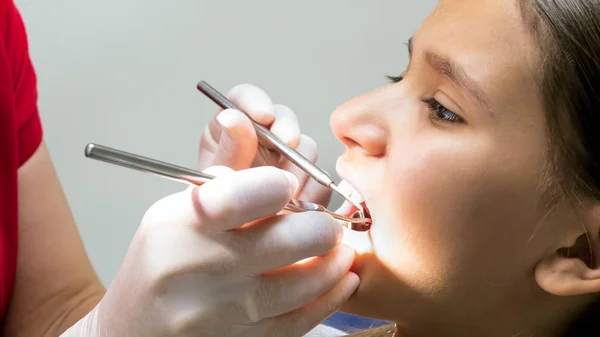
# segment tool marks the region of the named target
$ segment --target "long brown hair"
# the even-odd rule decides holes
[[[550,138],[552,178],[558,184],[550,184],[556,187],[554,196],[565,199],[584,198],[600,201],[600,0],[520,0],[522,13],[545,58],[542,65],[543,69],[540,79],[540,92],[544,101]],[[562,336],[571,337],[600,336],[600,325],[595,323],[600,315],[600,298],[588,308],[573,322]],[[592,246],[587,249],[593,256],[584,258],[579,257],[592,267],[596,267],[598,263],[597,257],[599,252]],[[580,240],[586,244],[597,240]]]
[[[551,200],[555,202],[575,197],[584,197],[600,201],[600,0],[519,0],[523,17],[544,56],[541,75],[539,79],[539,91],[545,105],[550,146],[549,175],[548,183],[545,187]],[[600,315],[600,297],[599,300],[584,311],[561,336],[568,337],[600,336],[600,324],[596,323]],[[384,327],[350,335],[356,337],[384,337],[393,335],[394,327]]]

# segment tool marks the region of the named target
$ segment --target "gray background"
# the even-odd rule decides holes
[[[144,212],[155,200],[186,187],[177,183],[86,159],[82,152],[86,143],[95,142],[190,167],[195,166],[199,138],[204,126],[217,110],[216,106],[195,89],[195,84],[202,79],[225,92],[238,83],[252,83],[266,90],[275,102],[289,105],[298,115],[303,132],[312,136],[319,143],[320,165],[333,174],[335,162],[344,149],[330,132],[329,117],[335,107],[352,97],[386,84],[385,75],[398,75],[407,64],[406,42],[437,2],[433,0],[405,1],[301,1],[103,0],[16,0],[27,26],[32,57],[38,73],[40,110],[45,128],[45,137],[92,262],[103,282],[108,285],[116,273]],[[339,205],[340,200],[335,198],[331,204]]]

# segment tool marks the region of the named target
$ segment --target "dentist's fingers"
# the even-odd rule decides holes
[[[313,202],[321,205],[326,206],[330,203],[332,194],[332,190],[329,188],[322,185],[312,178],[308,178],[305,182],[302,188],[297,194],[296,198],[300,200],[304,200]]]
[[[314,202],[322,205],[327,206],[331,197],[332,190],[320,184],[309,176],[294,164],[287,160],[282,164],[282,169],[287,171],[293,174],[297,177],[300,184],[296,198],[302,200]],[[304,135],[300,135],[300,142],[296,150],[310,161],[316,164],[318,157],[318,150],[316,142],[311,137]]]
[[[250,122],[244,114],[240,112],[235,115],[220,109],[215,116],[204,129],[200,142],[197,169],[201,170],[213,165],[230,165],[230,160],[234,160],[232,164],[238,169],[250,168],[252,161],[244,167],[247,157],[256,156],[256,151],[245,152],[246,148],[237,148],[237,145],[256,143],[256,135]],[[266,126],[272,124],[275,118],[275,113],[273,104],[267,94],[257,87],[247,84],[243,84],[232,88],[227,95],[230,100],[242,109],[258,122]],[[219,156],[219,146],[224,136],[226,153]],[[243,137],[248,134],[251,129],[254,136],[249,140]],[[241,114],[247,119],[241,120]],[[218,155],[218,164],[214,159]],[[238,159],[236,155],[244,157]]]
[[[203,227],[208,226],[212,229],[227,230],[237,228],[249,222],[276,214],[285,207],[297,188],[297,179],[289,173],[273,167],[260,167],[236,172],[209,182],[193,190],[191,203],[182,205],[181,214],[194,214],[196,219],[188,219],[187,223],[193,222],[189,225]],[[191,213],[186,207],[193,207],[194,209]]]
[[[274,107],[275,115],[275,119],[270,128],[270,131],[277,137],[292,148],[296,149],[299,145],[301,136],[299,123],[296,115],[289,107],[275,103]]]
[[[242,170],[250,167],[257,152],[257,137],[251,122],[242,112],[231,109],[226,109],[220,113],[216,118],[221,128],[221,133],[217,148],[218,148],[211,165],[220,165],[227,166],[235,170]]]
[[[287,266],[310,257],[324,255],[333,249],[341,242],[343,235],[343,227],[339,225],[339,222],[327,214],[320,212],[304,212],[291,214],[275,216],[245,227],[238,231],[231,231],[228,246],[232,247],[232,252],[239,256],[243,256],[243,265],[237,267],[240,273],[256,275]]]
[[[231,89],[227,95],[231,102],[233,103],[245,112],[249,114],[252,119],[264,126],[268,126],[272,124],[276,117],[274,105],[270,97],[261,89],[255,86],[248,84],[240,84]]]
[[[360,280],[356,274],[349,272],[344,277],[336,286],[327,292],[300,309],[283,315],[262,321],[256,332],[263,336],[275,337],[276,336],[303,336],[340,308],[343,303],[347,301],[358,287]]]
[[[199,145],[198,153],[198,157],[196,169],[201,171],[212,165],[216,153],[218,148],[218,143],[220,139],[221,131],[221,127],[218,122],[215,115],[208,124],[204,127],[204,131],[202,133]]]
[[[238,170],[254,166],[271,165],[280,166],[276,162],[280,155],[273,158],[265,158],[263,159],[256,156],[258,149],[254,146],[257,142],[257,137],[252,123],[244,113],[230,110],[223,110],[213,119],[205,129],[200,142],[200,156],[198,162],[198,170],[213,165],[226,165]],[[260,88],[247,84],[235,86],[228,94],[230,100],[257,122],[266,127],[276,136],[292,148],[296,148],[300,142],[300,130],[298,121],[293,111],[284,105],[274,105],[268,95]]]
[[[349,271],[354,259],[354,251],[346,245],[340,245],[324,256],[316,257],[303,263],[291,265],[281,269],[270,272],[260,277],[260,285],[254,294],[257,311],[261,318],[269,318],[299,309],[338,284]]]
[[[316,163],[318,155],[317,145],[313,139],[305,135],[301,135],[299,138],[299,144],[296,149],[296,151],[308,159],[311,163]],[[293,163],[286,159],[285,159],[280,168],[295,175],[298,179],[300,187],[298,191],[301,191],[304,185],[309,177],[305,172]]]
[[[233,174],[235,171],[229,167],[225,166],[211,166],[202,171],[203,173],[214,176],[215,177],[222,177],[228,174]]]

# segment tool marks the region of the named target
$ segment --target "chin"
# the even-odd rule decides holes
[[[355,292],[339,310],[345,313],[380,320],[399,322],[421,321],[427,312],[435,312],[435,295],[438,282],[428,282],[421,279],[417,271],[423,267],[414,262],[420,259],[409,252],[403,252],[401,257],[394,255],[400,251],[396,249],[389,249],[391,245],[397,246],[400,242],[391,242],[396,236],[386,234],[388,227],[394,225],[385,214],[369,207],[368,199],[359,201],[370,215],[373,222],[369,228],[356,230],[346,229],[342,242],[353,248],[356,254],[351,270],[359,276],[360,280],[359,286]],[[339,209],[350,214],[356,210],[346,203]]]
[[[359,204],[363,207],[365,216],[370,218],[372,222],[369,226],[346,226],[342,243],[346,244],[355,250],[356,254],[351,270],[359,276],[360,284],[358,288],[342,307],[341,311],[346,313],[380,320],[395,321],[409,321],[427,302],[420,292],[422,289],[411,285],[419,284],[413,272],[416,257],[407,252],[401,258],[392,256],[399,249],[389,249],[400,244],[394,241],[397,235],[386,235],[391,228],[397,228],[383,205],[381,197],[375,188],[369,188],[365,179],[357,179],[355,172],[343,170],[343,165],[338,165],[338,172],[342,180],[339,185],[340,189],[355,203]],[[358,209],[346,200],[335,213],[349,217],[355,214]],[[402,268],[397,267],[401,264]]]

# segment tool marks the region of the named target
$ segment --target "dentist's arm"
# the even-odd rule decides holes
[[[13,295],[4,323],[3,335],[16,337],[35,336],[57,336],[86,315],[100,300],[104,293],[104,288],[95,273],[87,256],[46,147],[43,143],[30,158],[19,170],[18,186],[19,196],[19,243],[16,279]]]

